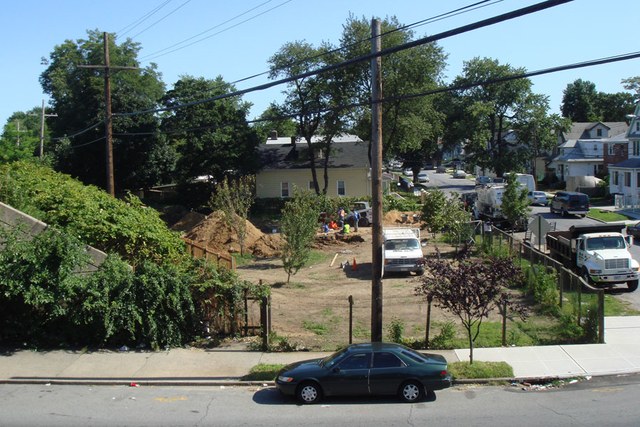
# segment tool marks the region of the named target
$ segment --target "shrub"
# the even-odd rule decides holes
[[[405,325],[400,319],[394,317],[388,326],[388,333],[387,337],[390,342],[399,343],[403,343],[403,336]]]
[[[454,341],[456,334],[455,322],[445,322],[442,326],[438,335],[431,339],[429,343],[429,349],[438,349],[442,350],[454,348]]]
[[[557,274],[553,271],[546,271],[543,266],[533,265],[527,272],[527,293],[533,297],[535,302],[539,304],[542,312],[550,314],[557,314],[558,310],[559,292],[557,288]]]

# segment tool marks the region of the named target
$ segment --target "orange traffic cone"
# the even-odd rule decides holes
[[[352,267],[352,271],[356,271],[357,269],[357,265],[355,257],[353,259]]]

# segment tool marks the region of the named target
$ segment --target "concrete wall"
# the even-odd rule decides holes
[[[34,236],[45,230],[48,226],[47,224],[22,212],[17,210],[10,206],[0,202],[0,226],[13,228],[21,226],[26,236]],[[87,245],[85,249],[91,259],[88,265],[80,270],[79,273],[86,273],[94,271],[105,261],[107,254],[99,250]]]

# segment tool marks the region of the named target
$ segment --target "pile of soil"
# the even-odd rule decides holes
[[[227,252],[231,253],[240,252],[240,246],[237,234],[226,222],[221,211],[216,211],[209,215],[203,217],[193,225],[185,229],[184,237],[206,246],[212,250],[223,253]],[[252,254],[257,257],[269,258],[279,256],[282,245],[282,240],[279,235],[263,233],[248,220],[246,222],[246,234],[244,244],[244,251]],[[185,226],[197,218],[196,214],[190,213],[178,223]],[[236,217],[236,221],[241,221],[241,217]]]

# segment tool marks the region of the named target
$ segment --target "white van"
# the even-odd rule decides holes
[[[383,259],[382,268],[383,274],[390,272],[414,272],[418,275],[424,274],[424,256],[419,239],[420,235],[420,228],[396,227],[398,228],[385,228],[383,231]]]

